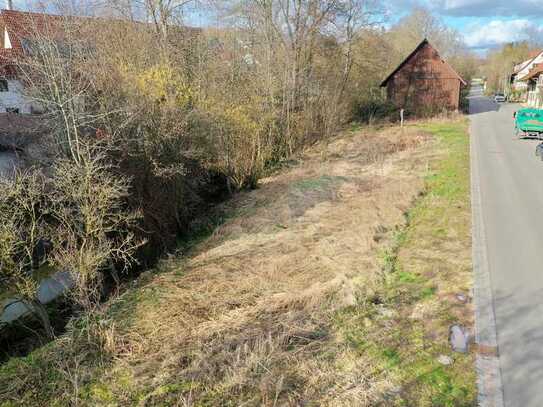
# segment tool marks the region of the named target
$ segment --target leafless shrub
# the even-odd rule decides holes
[[[48,211],[48,203],[45,197],[45,178],[36,168],[23,171],[16,171],[12,179],[0,178],[0,243],[0,278],[1,288],[13,294],[14,298],[21,301],[34,313],[38,316],[48,336],[53,337],[54,333],[45,307],[38,298],[38,281],[35,275],[38,269],[46,260],[46,253],[39,253],[38,246],[48,238],[45,219]]]
[[[55,218],[52,261],[55,266],[70,273],[73,278],[75,286],[72,292],[77,302],[86,310],[90,311],[99,303],[104,272],[110,273],[118,280],[117,267],[127,268],[135,261],[134,254],[136,250],[143,242],[136,240],[132,229],[138,220],[138,213],[127,210],[125,201],[129,191],[129,181],[121,176],[114,174],[112,165],[108,163],[105,153],[94,147],[79,146],[79,163],[68,160],[60,160],[55,163],[52,181],[53,190],[51,208],[51,215]]]
[[[122,271],[135,262],[134,253],[143,242],[135,238],[132,230],[140,214],[126,209],[126,200],[129,190],[129,183],[127,179],[115,174],[104,153],[96,149],[80,146],[79,164],[67,159],[57,161],[54,166],[52,179],[48,179],[35,169],[16,172],[13,179],[0,179],[0,278],[3,289],[13,293],[14,297],[24,303],[38,315],[48,335],[53,335],[47,312],[37,297],[39,281],[36,275],[38,268],[47,263],[70,274],[74,285],[71,292],[77,304],[90,311],[99,304],[101,293],[101,284],[106,273],[111,273],[115,279],[120,266]],[[41,248],[47,242],[52,242],[52,251]]]

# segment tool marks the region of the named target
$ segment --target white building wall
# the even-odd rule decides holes
[[[8,80],[8,91],[0,91],[0,113],[5,113],[7,109],[19,109],[19,113],[24,114],[28,114],[33,113],[32,103],[24,97],[24,85],[18,80]]]
[[[543,63],[543,52],[542,52],[531,61],[526,61],[522,64],[523,68],[520,70],[516,76],[516,79],[512,86],[513,90],[518,91],[523,93],[523,99],[529,103],[530,103],[529,99],[534,97],[529,95],[527,91],[528,89],[528,82],[519,80],[521,78],[525,77],[536,64]]]
[[[537,85],[534,91],[528,92],[527,104],[528,106],[540,109],[543,108],[543,74],[541,74],[537,80]]]
[[[512,86],[513,90],[518,91],[526,91],[528,87],[528,86],[527,82],[515,81]]]

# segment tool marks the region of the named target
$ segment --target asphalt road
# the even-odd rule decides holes
[[[503,387],[503,398],[505,406],[525,407],[534,406],[543,407],[543,163],[535,154],[535,148],[539,141],[515,138],[513,127],[513,113],[520,106],[511,104],[496,104],[475,89],[470,100],[472,152],[476,158],[471,164],[477,166],[475,173],[480,193],[481,215],[484,233],[480,243],[485,246],[496,327],[500,369]]]

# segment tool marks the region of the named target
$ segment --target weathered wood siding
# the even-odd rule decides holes
[[[443,110],[455,110],[459,108],[461,81],[449,65],[445,63],[434,48],[430,44],[425,44],[390,78],[387,84],[387,96],[396,106],[416,112]]]

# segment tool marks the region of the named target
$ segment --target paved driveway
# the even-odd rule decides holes
[[[497,105],[487,98],[476,94],[470,101],[472,150],[477,168],[472,170],[480,189],[480,210],[483,226],[483,235],[480,242],[486,249],[486,256],[492,294],[499,355],[499,363],[503,385],[504,405],[522,407],[543,406],[543,163],[534,153],[538,140],[517,140],[513,134],[513,112],[518,109],[518,105],[507,104]]]

